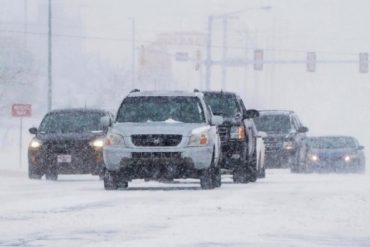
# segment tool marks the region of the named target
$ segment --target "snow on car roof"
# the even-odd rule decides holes
[[[49,112],[50,113],[61,113],[66,112],[64,113],[71,112],[93,112],[106,113],[107,111],[101,109],[89,108],[62,108],[60,109],[56,109]]]
[[[143,96],[141,97],[150,96],[160,96],[167,97],[171,96],[190,97],[196,97],[197,95],[196,93],[184,91],[143,91],[139,92],[134,92],[129,94],[128,97],[136,97]]]
[[[279,115],[286,114],[286,115],[294,113],[294,111],[290,110],[259,110],[260,114],[263,115]]]

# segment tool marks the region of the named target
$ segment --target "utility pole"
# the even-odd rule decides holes
[[[224,15],[222,19],[223,19],[223,44],[222,63],[222,89],[225,90],[226,84],[226,75],[227,71],[226,67],[227,59],[227,43],[228,25],[228,16]]]
[[[208,27],[207,40],[206,59],[205,63],[206,69],[206,90],[210,90],[211,69],[212,63],[211,48],[212,50],[212,30],[213,20],[213,16],[209,16],[208,19]]]
[[[24,9],[24,38],[25,48],[27,48],[27,40],[28,24],[28,3],[27,1],[29,0],[24,0],[24,7],[23,5]]]
[[[135,88],[136,75],[135,71],[136,55],[135,49],[136,45],[135,43],[135,39],[136,33],[135,35],[136,30],[135,25],[135,18],[133,17],[131,18],[132,24],[132,59],[131,63],[132,69],[131,67],[132,73],[132,88]]]
[[[52,108],[52,85],[53,87],[52,78],[52,3],[51,1],[53,0],[49,0],[48,3],[48,110],[49,112]]]

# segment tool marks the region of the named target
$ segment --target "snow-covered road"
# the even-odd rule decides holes
[[[370,176],[363,175],[315,174],[290,174],[288,170],[268,170],[267,178],[252,184],[232,184],[230,178],[224,176],[222,188],[210,191],[201,191],[197,180],[184,180],[171,184],[137,181],[130,183],[128,191],[104,191],[102,182],[92,176],[60,176],[60,181],[29,181],[24,172],[0,170],[0,246],[127,246],[292,246],[370,246]]]

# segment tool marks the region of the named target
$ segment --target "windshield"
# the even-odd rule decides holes
[[[205,122],[205,117],[203,109],[199,99],[196,97],[171,97],[151,96],[149,97],[129,97],[125,99],[120,108],[117,115],[117,122],[162,122],[175,123],[179,122],[188,123],[200,123]]]
[[[256,126],[259,131],[263,131],[269,133],[287,133],[291,130],[291,126],[290,119],[288,115],[262,115],[259,117],[254,119]]]
[[[49,133],[82,133],[96,131],[101,131],[102,129],[100,124],[100,120],[104,115],[103,113],[93,112],[87,112],[80,111],[76,112],[67,112],[51,113],[46,115],[41,124],[39,130],[40,132]]]
[[[209,104],[214,115],[221,115],[224,117],[235,117],[236,114],[241,112],[238,106],[236,97],[234,95],[230,94],[226,94],[218,93],[220,94],[205,93],[204,97],[207,104]]]
[[[319,138],[310,138],[305,141],[311,148],[333,149],[342,148],[354,148],[356,147],[356,143],[353,138],[349,137],[321,137]]]

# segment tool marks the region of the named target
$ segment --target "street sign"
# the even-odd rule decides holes
[[[263,50],[255,50],[254,53],[254,69],[257,70],[263,70]]]
[[[15,117],[30,117],[32,114],[32,105],[30,104],[13,104],[12,107],[12,116]]]
[[[368,53],[360,53],[359,56],[359,72],[362,73],[368,73],[369,69],[369,58]]]
[[[306,63],[308,73],[309,72],[315,72],[316,70],[316,53],[314,52],[308,52],[307,54],[307,58]]]
[[[13,117],[19,117],[20,121],[20,130],[19,149],[19,167],[23,166],[22,165],[22,155],[23,131],[23,117],[31,117],[32,113],[32,105],[30,104],[13,104],[12,107],[11,112]]]

